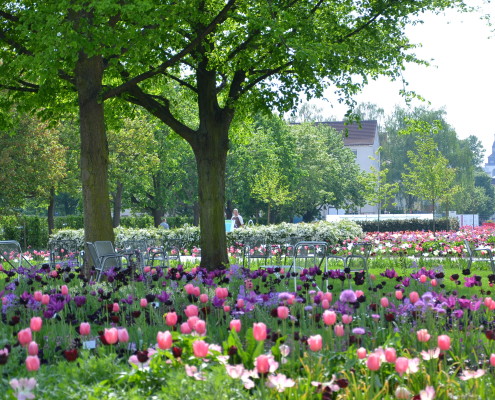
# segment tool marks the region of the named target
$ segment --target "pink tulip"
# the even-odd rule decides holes
[[[171,348],[173,341],[172,334],[168,331],[164,331],[166,332],[158,332],[157,335],[157,339],[158,347],[163,350]]]
[[[357,355],[359,359],[362,359],[366,358],[367,354],[367,350],[365,348],[361,347],[362,348],[357,349]]]
[[[356,298],[358,298],[364,295],[364,292],[361,290],[356,290],[355,292]]]
[[[33,296],[36,301],[41,302],[42,298],[42,292],[38,291],[35,291]]]
[[[112,312],[116,313],[120,311],[120,307],[118,303],[113,303],[112,308]]]
[[[326,310],[330,308],[330,303],[327,299],[323,299],[321,302],[321,304],[322,308]]]
[[[288,298],[287,300],[287,304],[289,305],[293,305],[295,301],[295,296],[291,294]]]
[[[265,324],[260,322],[261,323],[254,323],[253,326],[253,335],[256,341],[263,341],[266,339],[267,335],[267,331],[266,326]]]
[[[287,307],[283,306],[279,306],[277,309],[277,314],[278,318],[285,320],[286,319],[289,317],[289,310]]]
[[[203,358],[207,356],[208,355],[209,347],[207,343],[202,340],[197,340],[195,341],[194,341],[192,346],[195,357],[199,358]]]
[[[372,353],[368,356],[367,363],[367,367],[372,371],[376,371],[380,369],[381,360],[380,355],[373,353]]]
[[[236,303],[237,308],[241,309],[244,308],[245,304],[244,300],[242,299],[238,299]]]
[[[182,323],[180,329],[182,334],[189,334],[193,331],[187,322],[183,322],[185,323]]]
[[[69,290],[67,286],[68,285],[62,285],[61,288],[61,294],[63,295],[67,295],[69,294]]]
[[[419,299],[420,298],[418,293],[414,291],[409,294],[410,303],[415,304]]]
[[[403,296],[403,292],[401,290],[397,290],[396,292],[395,290],[395,296],[397,300],[402,300]]]
[[[200,288],[198,287],[194,287],[192,294],[196,297],[199,297],[201,293]]]
[[[427,281],[427,277],[425,275],[421,275],[419,279],[419,280],[421,283],[425,283]]]
[[[325,294],[324,292],[323,298],[327,300],[328,300],[329,303],[331,303],[333,299],[333,296],[331,292],[326,292]]]
[[[238,333],[240,332],[241,328],[241,321],[236,319],[231,321],[230,322],[229,326],[231,330],[233,329]]]
[[[439,336],[438,337],[438,346],[440,349],[441,350],[445,351],[450,349],[450,343],[451,341],[449,336],[447,335],[441,335]]]
[[[224,312],[229,313],[231,311],[231,307],[229,305],[225,305],[223,308]]]
[[[310,336],[307,341],[308,344],[311,350],[315,352],[318,351],[320,351],[322,347],[322,339],[321,335],[317,334],[319,335]]]
[[[187,323],[189,326],[191,330],[195,329],[196,324],[199,320],[199,317],[195,316],[191,316],[193,317],[188,318]]]
[[[118,341],[124,343],[128,342],[129,340],[129,336],[128,332],[126,328],[120,328],[122,329],[118,329]]]
[[[340,337],[344,336],[345,332],[344,327],[342,324],[338,324],[334,326],[334,332],[336,336]]]
[[[435,287],[439,284],[438,283],[436,279],[432,279],[430,282],[430,284],[434,287]]]
[[[165,318],[165,322],[167,326],[173,326],[177,323],[178,319],[178,317],[176,313],[174,312],[170,312],[168,313],[167,313]]]
[[[32,333],[30,328],[26,328],[18,332],[17,336],[18,338],[19,343],[24,347],[28,346],[31,341],[32,343]]]
[[[387,297],[383,297],[380,299],[380,303],[383,308],[385,308],[389,307],[389,301]]]
[[[490,363],[491,366],[495,366],[495,354],[491,353],[493,354],[491,354],[489,359]]]
[[[427,329],[421,329],[417,331],[417,337],[418,341],[423,342],[428,342],[431,337],[431,335],[429,334]]]
[[[117,343],[118,339],[118,331],[116,328],[112,328],[108,329],[105,328],[104,333],[104,338],[106,342],[110,345]]]
[[[394,363],[396,361],[397,357],[396,350],[393,348],[386,348],[385,351],[385,357],[386,361],[390,363]]]
[[[50,296],[47,294],[43,294],[45,295],[42,295],[41,303],[44,305],[48,305],[50,301]]]
[[[85,336],[89,335],[91,331],[91,329],[90,324],[86,322],[82,322],[80,325],[79,330],[80,335]]]
[[[336,323],[337,317],[336,313],[333,311],[328,311],[328,310],[323,313],[323,320],[326,325],[332,325]]]
[[[201,294],[199,297],[200,302],[203,303],[207,303],[209,299],[207,294]]]
[[[259,374],[265,374],[269,372],[270,368],[270,361],[268,356],[264,355],[261,355],[256,358],[256,369]]]
[[[189,283],[190,284],[186,284],[184,287],[185,290],[188,295],[193,295],[194,289],[194,285]]]
[[[36,332],[41,330],[43,321],[41,317],[32,317],[30,321],[30,327],[32,331]]]
[[[396,370],[400,375],[401,376],[406,372],[409,366],[409,361],[407,358],[403,357],[398,357],[396,360],[395,364],[395,368]]]
[[[343,314],[342,317],[342,322],[345,324],[350,324],[352,322],[353,318],[352,316],[347,314]]]
[[[149,273],[151,271],[151,267],[149,266],[145,266],[143,270],[144,273]]]
[[[148,306],[148,302],[146,298],[141,298],[140,301],[140,305],[143,309],[144,308]]]
[[[29,343],[28,348],[28,354],[32,356],[34,356],[38,355],[39,349],[39,348],[38,344],[34,341],[33,341]]]
[[[225,288],[217,287],[215,290],[215,294],[217,298],[223,299],[227,298],[229,293],[227,288]]]
[[[189,304],[185,309],[185,314],[187,317],[198,316],[199,311],[197,306],[195,305]]]
[[[26,357],[25,364],[28,371],[35,371],[39,370],[40,366],[40,361],[37,355],[31,356],[32,355]]]
[[[206,322],[203,320],[198,320],[196,323],[194,328],[197,333],[201,335],[204,335],[206,332]]]
[[[406,387],[400,386],[395,390],[395,395],[396,399],[410,399],[411,397],[411,393]]]

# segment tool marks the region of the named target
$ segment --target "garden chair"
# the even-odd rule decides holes
[[[464,246],[467,251],[469,259],[468,260],[468,264],[467,268],[470,269],[473,262],[478,261],[489,261],[491,267],[492,273],[495,273],[495,263],[493,257],[493,252],[491,248],[486,246],[484,247],[474,247],[466,238],[464,241]],[[488,258],[479,257],[475,259],[475,253],[479,253],[486,252]]]
[[[325,262],[324,269],[326,273],[327,269],[326,255],[327,251],[327,243],[323,241],[300,241],[294,246],[293,255],[293,262],[287,274],[288,277],[292,271],[301,271],[306,268],[309,260],[312,260],[311,266],[320,266]],[[297,276],[294,276],[294,285],[296,291],[297,289]],[[298,265],[298,261],[304,261],[304,266]]]
[[[368,268],[368,264],[367,264],[370,253],[371,252],[372,244],[368,242],[356,242],[351,245],[350,252],[345,258],[345,269],[346,273],[359,272],[364,272],[367,280],[371,285],[371,280],[369,279]]]
[[[33,268],[33,266],[25,257],[21,249],[20,243],[11,239],[6,241],[0,241],[0,262],[5,262],[9,265],[11,270],[17,273],[20,272],[21,268]],[[6,266],[4,264],[3,269],[7,270]]]
[[[127,265],[129,265],[129,260],[128,255],[116,252],[111,241],[96,241],[94,242],[87,242],[86,244],[95,269],[97,272],[97,276],[96,280],[99,281],[104,271],[112,267],[122,267],[122,259],[126,260]]]
[[[243,266],[246,266],[246,261],[248,269],[252,260],[264,260],[264,264],[266,265],[269,258],[271,258],[271,245],[267,243],[266,237],[258,235],[253,235],[245,244],[243,251]]]
[[[143,239],[130,239],[122,242],[122,248],[120,253],[127,255],[130,261],[134,258],[139,269],[141,273],[144,271],[144,267],[150,263],[148,247],[147,241]]]
[[[50,241],[49,246],[49,253],[50,251],[49,261],[50,267],[53,268],[57,265],[65,265],[71,267],[79,267],[81,264],[80,260],[81,252],[78,245],[76,240],[70,239],[62,239],[60,240],[56,240]]]
[[[180,263],[180,254],[181,244],[179,239],[165,239],[159,244],[150,246],[148,250],[148,259],[151,266],[153,266],[157,260],[160,267],[165,268],[170,267],[170,260],[174,260]]]

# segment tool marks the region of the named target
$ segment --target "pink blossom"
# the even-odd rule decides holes
[[[43,321],[41,317],[32,317],[30,321],[30,329],[35,332],[40,331],[42,327]]]
[[[421,329],[417,331],[417,337],[418,341],[423,342],[428,342],[431,337],[431,335],[429,334],[427,329]]]
[[[380,303],[383,308],[385,308],[389,307],[389,299],[387,297],[383,297],[380,299]]]
[[[228,364],[225,365],[227,373],[231,378],[236,379],[240,379],[242,376],[244,371],[244,367],[243,364],[238,364],[233,366]]]
[[[201,340],[195,340],[192,345],[194,356],[198,358],[203,358],[207,356],[209,351],[209,347],[207,343],[205,341]]]
[[[385,358],[387,362],[391,363],[395,363],[395,362],[397,358],[396,350],[393,348],[386,348],[385,351]]]
[[[340,337],[344,336],[345,332],[344,327],[342,324],[338,324],[334,326],[334,332],[336,336]]]
[[[112,312],[116,313],[120,311],[120,307],[118,303],[114,302],[116,303],[113,303],[112,308]]]
[[[367,352],[367,350],[365,348],[361,347],[358,349],[357,350],[357,355],[359,359],[363,359],[366,358]]]
[[[106,342],[110,345],[114,344],[118,342],[118,330],[115,328],[113,328],[107,329],[105,327],[104,332],[104,338]]]
[[[185,309],[185,314],[187,317],[198,316],[199,310],[198,312],[198,308],[196,305],[190,304]]]
[[[29,344],[32,340],[32,333],[30,328],[26,328],[20,331],[19,331],[17,335],[19,343],[24,347],[28,346]]]
[[[50,296],[47,294],[43,294],[42,296],[41,303],[44,305],[48,305],[50,301]]]
[[[205,303],[207,303],[209,299],[207,294],[204,293],[199,296],[199,298],[200,302],[204,304]]]
[[[169,331],[161,332],[159,331],[157,334],[157,339],[158,347],[163,350],[165,349],[169,349],[172,345],[173,341],[171,333]]]
[[[407,371],[409,366],[409,362],[408,358],[404,357],[398,357],[395,362],[395,368],[396,370],[399,374],[401,376]]]
[[[195,325],[194,329],[198,334],[203,335],[206,333],[206,322],[203,320],[198,320]]]
[[[91,330],[90,324],[86,322],[82,322],[80,325],[79,330],[80,335],[85,336],[89,335]]]
[[[323,314],[323,320],[326,325],[332,325],[336,323],[337,316],[335,312],[333,311],[326,310]]]
[[[170,312],[166,314],[165,318],[165,322],[167,326],[173,326],[177,323],[178,317],[176,313],[174,312]]]
[[[368,369],[373,370],[371,371],[376,371],[380,369],[381,362],[381,358],[380,355],[373,353],[371,353],[368,357],[367,361],[367,365]]]
[[[41,302],[42,298],[42,292],[40,291],[35,291],[33,296],[36,301]]]
[[[147,299],[145,298],[141,298],[140,301],[140,306],[143,308],[147,307],[148,303]]]
[[[319,335],[310,336],[307,341],[308,344],[311,350],[315,352],[318,351],[320,351],[322,348],[322,336],[318,334]]]
[[[458,378],[465,381],[467,380],[474,379],[475,379],[485,375],[485,370],[481,369],[479,369],[475,371],[472,371],[467,369],[462,371],[462,375]]]
[[[15,395],[18,400],[28,400],[35,399],[35,394],[31,392],[34,390],[37,385],[37,382],[35,378],[21,378],[19,379],[13,379],[9,381],[10,385],[14,391]]]
[[[68,285],[62,285],[61,288],[61,294],[63,295],[67,295],[69,294],[69,290],[67,286]]]
[[[352,316],[347,314],[343,314],[342,317],[342,322],[345,324],[350,324],[352,322],[353,318]]]
[[[260,322],[261,323],[254,323],[253,326],[253,335],[256,341],[263,341],[266,339],[267,335],[267,331],[266,326],[264,323]]]
[[[180,329],[182,334],[189,334],[193,331],[192,330],[190,326],[187,322],[185,322],[181,324]]]
[[[230,322],[229,326],[231,330],[233,329],[238,333],[240,332],[241,328],[241,321],[237,319],[230,321]]]
[[[433,387],[431,386],[427,386],[425,389],[420,391],[420,400],[433,400],[435,397],[435,391]]]
[[[277,314],[278,318],[283,319],[287,319],[289,316],[289,311],[288,307],[284,306],[279,306],[277,309]]]
[[[293,387],[295,385],[295,381],[291,379],[289,379],[283,374],[279,374],[275,375],[269,375],[266,384],[267,387],[276,389],[279,392],[283,392],[287,388]]]
[[[120,328],[116,331],[118,331],[118,341],[124,343],[128,342],[129,340],[129,336],[128,332],[126,328]]]
[[[450,349],[451,341],[449,336],[447,335],[440,335],[437,340],[438,342],[438,346],[440,349],[441,350],[445,351]]]
[[[30,355],[29,357],[28,355],[25,361],[25,364],[28,371],[35,371],[39,370],[40,366],[40,361],[37,355],[33,356]]]
[[[32,356],[34,356],[38,355],[39,349],[39,348],[38,344],[34,341],[33,341],[29,343],[28,348],[28,354]]]

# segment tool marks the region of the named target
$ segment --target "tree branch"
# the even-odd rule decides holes
[[[173,65],[195,49],[197,45],[220,24],[227,18],[227,14],[234,5],[237,0],[229,0],[225,6],[202,32],[183,49],[178,53],[170,58],[158,67],[135,77],[119,86],[110,90],[103,94],[103,100],[120,95],[134,86],[141,82],[165,71],[169,67]]]

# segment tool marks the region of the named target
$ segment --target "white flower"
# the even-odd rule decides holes
[[[35,378],[23,378],[19,379],[13,379],[9,382],[11,386],[15,392],[15,395],[18,400],[23,400],[34,399],[35,397],[34,393],[32,393],[33,389],[37,386],[37,382]]]
[[[278,392],[282,392],[287,388],[292,387],[296,384],[295,383],[292,379],[288,379],[284,374],[279,374],[275,375],[269,375],[266,384],[267,387],[277,389]]]

